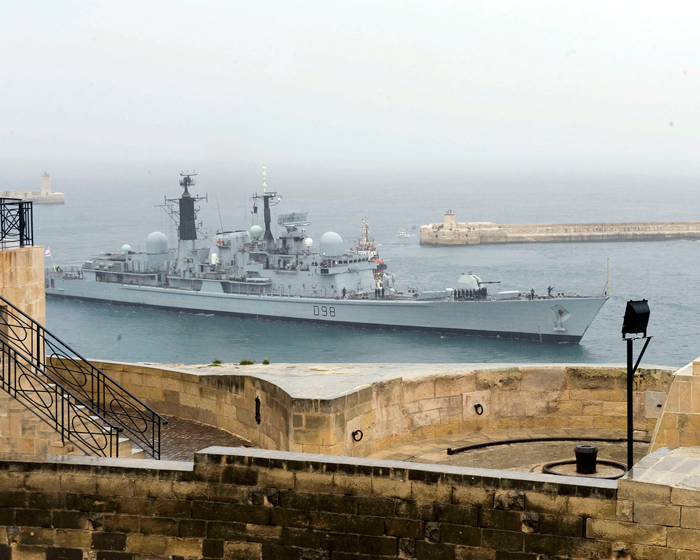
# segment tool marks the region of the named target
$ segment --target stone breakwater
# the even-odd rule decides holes
[[[489,222],[455,222],[453,213],[451,221],[448,214],[444,223],[435,223],[421,226],[420,243],[426,245],[473,245],[493,243],[536,243],[581,242],[639,241],[660,241],[676,239],[700,239],[700,222],[649,222],[621,223],[535,224],[501,225]]]

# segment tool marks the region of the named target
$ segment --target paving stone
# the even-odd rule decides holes
[[[168,424],[161,428],[161,446],[162,460],[182,461],[192,461],[194,452],[211,446],[234,447],[248,447],[252,445],[248,440],[219,428],[190,420],[171,416],[167,418]]]

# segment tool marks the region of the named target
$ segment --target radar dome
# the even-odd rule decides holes
[[[261,226],[257,225],[253,225],[249,230],[249,235],[254,239],[258,239],[262,236],[263,232],[263,230]]]
[[[343,241],[340,235],[334,232],[326,232],[321,236],[319,249],[322,256],[339,256],[344,253],[343,246]]]
[[[312,238],[308,238],[307,236],[304,241],[304,245],[308,248],[312,247],[313,246],[313,242]]]
[[[128,253],[132,251],[132,249],[130,245],[126,244],[124,244],[121,249],[122,252],[124,253]]]
[[[163,233],[159,232],[153,232],[147,237],[146,244],[146,252],[149,254],[162,254],[168,252],[168,247],[169,243],[167,237]]]

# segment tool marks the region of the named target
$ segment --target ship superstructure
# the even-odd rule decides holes
[[[180,184],[184,191],[179,199],[166,199],[167,212],[177,221],[178,241],[172,248],[164,233],[154,232],[147,237],[146,252],[135,252],[126,244],[119,253],[101,253],[86,261],[82,267],[57,271],[47,270],[46,293],[50,295],[150,306],[181,310],[225,313],[266,318],[324,322],[336,324],[391,329],[422,330],[549,342],[578,342],[606,300],[606,296],[594,297],[538,296],[533,293],[512,291],[490,294],[478,276],[463,273],[454,287],[428,292],[398,288],[394,275],[386,273],[365,220],[362,236],[353,250],[346,250],[341,236],[334,232],[325,232],[317,245],[306,233],[309,222],[307,212],[289,212],[279,215],[277,223],[281,231],[276,239],[273,234],[270,206],[282,202],[277,191],[269,191],[263,178],[263,194],[253,196],[255,204],[262,199],[264,212],[264,228],[256,224],[246,230],[220,231],[209,238],[199,237],[196,219],[196,202],[205,199],[191,194],[195,173],[183,172]]]

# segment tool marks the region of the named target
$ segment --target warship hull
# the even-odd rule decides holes
[[[169,288],[138,286],[104,282],[92,282],[79,279],[56,276],[46,288],[46,295],[111,303],[147,306],[177,311],[214,313],[267,319],[309,322],[391,330],[423,331],[506,339],[565,344],[578,343],[595,317],[606,301],[608,297],[569,297],[455,302],[450,300],[363,300],[256,295],[227,294]],[[554,312],[563,307],[570,314],[564,325],[556,325]]]

